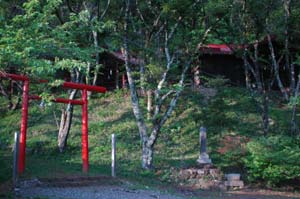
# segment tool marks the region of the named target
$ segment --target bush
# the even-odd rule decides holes
[[[300,177],[300,140],[293,138],[285,136],[270,136],[272,137],[262,138],[252,141],[247,144],[247,148],[249,153],[245,161],[249,174],[248,176],[250,181],[262,181],[266,183],[270,186],[291,185],[290,183],[299,181]]]
[[[201,76],[201,80],[204,82],[204,86],[210,88],[216,88],[216,89],[224,87],[225,85],[229,83],[229,79],[227,79],[223,76],[218,75],[218,76],[211,78],[213,77]]]

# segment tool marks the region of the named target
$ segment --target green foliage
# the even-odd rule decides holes
[[[204,83],[205,88],[206,87],[213,88],[219,89],[217,88],[224,87],[229,81],[229,79],[227,79],[223,76],[217,76],[212,78],[210,77],[205,76],[201,76],[201,79]]]
[[[247,94],[245,90],[236,88],[229,89],[224,86],[222,86],[225,80],[221,79],[209,79],[208,85],[211,85],[213,90],[207,90],[206,93],[212,92],[216,94],[212,96],[205,100],[201,100],[198,106],[192,107],[195,109],[194,116],[195,120],[197,120],[199,124],[207,126],[211,128],[219,128],[225,127],[231,129],[239,123],[242,127],[246,127],[252,123],[251,119],[247,117],[246,121],[241,120],[241,116],[244,114],[255,113],[255,107],[252,103],[251,98]],[[201,99],[206,99],[203,95]],[[248,131],[248,128],[243,129]]]
[[[56,59],[55,62],[56,67],[59,69],[68,69],[66,70],[70,71],[75,68],[83,74],[86,74],[86,69],[87,63],[80,60],[68,59],[61,59],[63,60]]]
[[[12,68],[17,72],[30,74],[32,76],[36,75],[40,78],[46,78],[53,77],[56,71],[61,69],[68,70],[75,68],[79,69],[84,74],[86,71],[87,62],[94,63],[93,53],[100,53],[104,51],[100,47],[95,49],[93,40],[91,38],[92,31],[97,31],[104,39],[107,34],[115,28],[115,22],[110,19],[106,21],[100,21],[93,17],[88,9],[83,9],[78,13],[68,11],[64,2],[60,0],[48,1],[41,1],[31,0],[26,2],[19,8],[22,8],[22,14],[13,16],[11,19],[0,23],[1,36],[0,39],[0,69],[8,70],[8,68]],[[76,2],[79,6],[81,2]]]
[[[286,136],[269,136],[271,137],[257,139],[250,142],[247,146],[249,154],[245,160],[245,165],[247,166],[249,174],[248,176],[250,181],[265,181],[269,185],[278,185],[289,184],[291,181],[300,179],[300,140]]]

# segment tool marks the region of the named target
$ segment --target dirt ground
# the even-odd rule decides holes
[[[300,192],[284,192],[261,189],[253,189],[247,188],[242,190],[226,191],[195,190],[181,187],[167,187],[151,188],[146,190],[142,188],[140,188],[134,183],[119,179],[111,179],[110,177],[82,178],[73,178],[55,179],[36,179],[26,180],[20,183],[20,188],[21,198],[29,197],[30,198],[41,196],[48,198],[66,198],[65,194],[69,192],[74,193],[78,192],[80,194],[69,195],[68,198],[81,198],[86,199],[88,194],[93,198],[111,199],[114,198],[122,198],[121,195],[126,195],[126,198],[131,199],[164,198],[169,199],[193,199],[197,198],[202,199],[202,198],[209,199],[287,199],[300,198]],[[0,198],[7,198],[7,193],[11,192],[11,183],[0,184]],[[98,195],[106,192],[108,193],[107,197],[104,195]]]
[[[232,191],[218,191],[198,190],[190,190],[182,189],[179,191],[183,193],[187,196],[192,196],[196,198],[200,198],[219,199],[293,199],[300,198],[300,193],[292,192],[282,192],[269,190],[261,189],[247,189]]]

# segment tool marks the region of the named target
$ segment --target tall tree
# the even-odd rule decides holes
[[[84,81],[85,77],[89,77],[90,66],[95,68],[94,77],[96,77],[99,66],[99,55],[101,48],[99,43],[102,39],[98,36],[96,38],[92,35],[101,34],[105,39],[114,24],[111,20],[103,21],[104,17],[107,12],[110,2],[109,0],[100,8],[99,1],[89,0],[91,1],[65,1],[61,0],[45,1],[28,0],[23,5],[23,1],[18,1],[18,11],[11,16],[5,11],[7,20],[1,20],[0,55],[0,61],[1,69],[8,72],[12,70],[16,73],[23,73],[28,74],[33,78],[45,78],[55,82],[55,72],[61,70],[68,72],[72,76],[71,80],[78,82]],[[72,119],[72,105],[68,105],[62,111],[62,117],[58,135],[58,144],[61,151],[64,149],[70,128]],[[72,99],[76,97],[76,91],[70,91],[69,98]],[[98,5],[95,9],[93,5]],[[95,83],[97,78],[93,78]],[[43,91],[44,87],[39,89]]]
[[[131,96],[132,108],[137,123],[142,145],[142,156],[141,160],[143,169],[152,169],[153,165],[154,147],[163,126],[171,115],[184,88],[185,84],[186,74],[198,54],[198,47],[199,41],[204,41],[208,34],[208,30],[210,26],[204,27],[202,22],[204,16],[198,12],[199,7],[204,5],[199,1],[179,1],[167,2],[154,1],[140,2],[129,0],[125,0],[124,35],[124,50],[125,64]],[[142,110],[142,105],[138,93],[138,89],[143,87],[138,87],[140,78],[135,76],[135,70],[129,61],[133,54],[143,58],[143,62],[146,72],[139,75],[146,75],[142,81],[152,81],[143,83],[154,89],[154,110],[149,121],[146,117]],[[151,72],[153,69],[157,71],[155,77],[147,77],[147,71]],[[197,30],[191,32],[192,26]],[[195,26],[195,19],[197,22]]]

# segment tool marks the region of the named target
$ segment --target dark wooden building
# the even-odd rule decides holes
[[[231,83],[238,85],[245,85],[244,69],[243,65],[243,61],[241,58],[237,57],[235,52],[236,46],[230,46],[223,44],[209,44],[201,48],[200,47],[201,54],[199,58],[199,69],[201,74],[214,77],[215,76],[222,76],[230,80]]]

